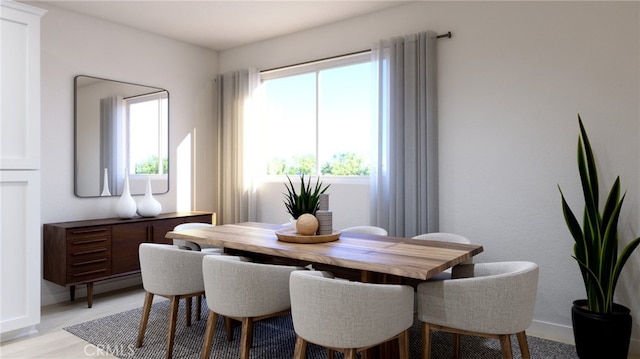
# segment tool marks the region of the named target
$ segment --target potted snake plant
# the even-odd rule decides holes
[[[582,226],[569,206],[559,186],[562,202],[562,209],[565,221],[575,242],[573,257],[579,265],[586,292],[587,298],[574,301],[572,309],[572,321],[577,354],[581,359],[594,358],[627,358],[631,333],[632,319],[629,308],[613,302],[618,279],[625,264],[640,243],[640,237],[632,240],[618,254],[618,222],[625,194],[620,195],[620,180],[617,176],[610,190],[602,211],[599,208],[599,186],[595,160],[587,134],[579,114],[578,116],[580,131],[578,142],[578,167],[585,201]]]
[[[288,213],[292,215],[292,219],[296,219],[301,215],[307,213],[314,215],[318,209],[320,201],[320,195],[324,193],[328,189],[330,185],[323,186],[323,184],[318,177],[314,186],[311,185],[311,179],[309,178],[305,184],[305,179],[304,174],[300,174],[300,179],[301,183],[299,192],[297,192],[291,180],[287,174],[288,183],[284,183],[288,193],[284,194],[285,200],[284,202]]]

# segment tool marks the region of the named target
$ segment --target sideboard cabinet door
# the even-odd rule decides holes
[[[112,226],[112,272],[114,275],[119,274],[126,274],[124,273],[139,271],[140,267],[138,253],[138,249],[140,244],[148,241],[148,222],[137,222],[135,223],[121,224]]]

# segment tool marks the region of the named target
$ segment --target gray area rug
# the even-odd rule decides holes
[[[127,311],[65,328],[69,332],[94,345],[94,351],[105,351],[120,358],[160,358],[164,356],[169,305],[169,301],[162,301],[153,305],[143,345],[140,349],[135,346],[142,308]],[[295,342],[295,334],[290,316],[285,316],[256,322],[251,358],[272,359],[292,358]],[[201,321],[192,321],[191,327],[186,327],[184,308],[184,300],[180,305],[173,358],[200,358],[208,311],[203,298]],[[574,346],[529,336],[528,340],[532,358],[549,359],[561,359],[578,358]],[[460,342],[461,358],[501,358],[500,347],[498,340],[466,336],[462,336]],[[239,358],[240,326],[234,328],[234,341],[228,342],[220,319],[219,319],[212,350],[211,358]],[[434,333],[432,340],[433,349],[432,359],[448,359],[452,357],[451,338],[447,333]],[[421,358],[421,342],[420,325],[416,322],[410,331],[410,358]],[[311,359],[326,359],[326,352],[324,348],[309,344],[307,357]],[[521,358],[516,337],[512,336],[514,358]]]

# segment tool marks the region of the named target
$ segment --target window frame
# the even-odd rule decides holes
[[[128,174],[130,178],[140,178],[150,176],[154,178],[167,178],[169,169],[164,174],[163,167],[163,147],[166,147],[167,162],[169,155],[169,145],[167,142],[168,136],[169,96],[167,91],[162,91],[126,98],[125,99],[126,124],[125,129],[126,133],[125,152],[125,162],[128,169]],[[131,124],[132,120],[131,115],[131,105],[150,101],[156,101],[158,108],[158,116],[156,124],[158,128],[156,153],[158,157],[158,171],[161,173],[147,174],[141,174],[135,173],[135,163],[132,163],[131,156]]]
[[[318,102],[318,96],[319,84],[318,77],[320,71],[349,66],[358,64],[371,63],[371,50],[366,50],[358,52],[299,64],[261,71],[259,73],[259,79],[260,87],[262,87],[265,81],[311,73],[315,73],[316,79],[316,105]],[[330,178],[332,183],[368,183],[370,175],[321,175],[321,165],[318,158],[320,138],[317,130],[319,122],[318,117],[319,109],[317,105],[315,110],[316,140],[315,148],[316,160],[316,173],[311,175],[312,177],[325,176],[324,178]],[[262,173],[263,181],[268,182],[282,181],[285,175],[277,175]],[[259,92],[264,96],[263,90]]]

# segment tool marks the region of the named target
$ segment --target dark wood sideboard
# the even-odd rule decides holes
[[[130,219],[111,218],[43,224],[43,265],[44,279],[63,286],[69,286],[71,300],[75,300],[75,285],[87,284],[87,307],[92,308],[93,282],[140,273],[138,247],[142,242],[171,243],[169,239],[165,238],[166,233],[179,224],[191,222],[212,223],[212,212],[180,212],[161,214],[155,217],[138,217]]]

